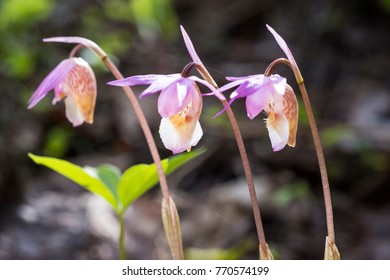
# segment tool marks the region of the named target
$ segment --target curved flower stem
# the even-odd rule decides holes
[[[169,193],[167,181],[165,175],[163,168],[161,164],[161,158],[158,152],[158,150],[151,131],[137,98],[133,92],[130,87],[122,87],[122,88],[129,100],[134,110],[144,134],[149,148],[154,162],[157,170],[158,175],[163,196],[165,200],[169,201]],[[124,78],[117,68],[112,62],[108,56],[105,56],[102,60],[103,62],[112,73],[116,79],[122,79]]]
[[[139,121],[142,130],[145,136],[147,144],[156,167],[162,193],[163,199],[169,207],[170,203],[170,197],[166,177],[161,163],[161,159],[151,131],[141,107],[136,96],[130,87],[122,87],[123,90],[130,102]],[[68,43],[74,43],[76,39],[78,43],[94,51],[117,80],[125,78],[107,55],[97,44],[87,39],[78,37],[73,41],[71,36]],[[180,252],[173,252],[173,250],[182,251],[181,240],[179,230],[177,228],[172,231],[172,238],[176,243],[180,238],[180,244],[175,244],[174,249],[171,248],[172,257],[184,255]],[[173,208],[168,207],[170,216],[174,215],[171,210]],[[74,50],[78,50],[79,46],[76,46]],[[53,41],[56,39],[46,40],[47,41]],[[73,55],[74,51],[71,52]]]
[[[270,254],[266,241],[262,223],[260,209],[253,180],[253,176],[251,170],[249,161],[244,143],[237,121],[233,112],[229,105],[227,107],[228,101],[221,95],[224,99],[219,98],[224,108],[226,108],[226,112],[229,118],[237,144],[240,155],[242,162],[245,175],[248,187],[250,198],[252,208],[259,242],[260,246],[260,258],[268,258],[262,254]],[[218,86],[205,67],[198,64],[195,66],[203,78],[211,84],[218,90]]]
[[[303,80],[298,84],[302,97],[307,114],[308,118],[317,155],[320,171],[323,189],[324,198],[325,204],[327,225],[328,235],[329,239],[335,243],[335,235],[334,228],[333,213],[331,197],[326,165],[325,159],[323,151],[317,126],[316,125],[309,98]]]
[[[311,105],[307,91],[301,74],[299,69],[297,65],[292,65],[288,59],[280,58],[273,61],[267,68],[264,75],[268,76],[272,73],[276,66],[282,63],[287,65],[293,70],[297,83],[299,87],[307,115],[314,143],[318,161],[322,183],[325,204],[327,227],[328,236],[331,241],[335,244],[335,238],[334,225],[332,204],[329,183],[325,159],[321,142],[317,126],[315,120]]]
[[[226,114],[227,113],[232,126],[233,131],[241,158],[247,183],[255,222],[259,243],[263,250],[267,252],[267,245],[263,228],[259,206],[256,193],[249,161],[246,150],[239,127],[236,119],[232,110],[229,105],[226,110]],[[226,99],[221,101],[223,106],[226,107],[227,103]]]

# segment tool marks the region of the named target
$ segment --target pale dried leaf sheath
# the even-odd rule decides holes
[[[268,244],[264,244],[266,245],[266,248],[263,247],[265,246],[260,245],[259,248],[260,256],[260,260],[274,260],[274,258],[269,248]]]
[[[327,237],[326,238],[325,247],[324,260],[340,260],[340,254],[337,247],[335,243]]]
[[[165,232],[171,252],[173,260],[183,260],[184,256],[182,242],[179,216],[175,205],[170,196],[169,205],[165,199],[163,199],[162,204],[162,219]]]

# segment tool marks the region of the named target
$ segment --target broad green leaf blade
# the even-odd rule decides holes
[[[93,177],[100,179],[110,190],[114,195],[117,199],[117,187],[121,177],[121,171],[116,166],[109,164],[103,164],[97,167],[93,167],[87,166],[83,168],[83,170]]]
[[[107,186],[101,181],[93,176],[89,174],[79,166],[64,160],[48,157],[37,156],[30,153],[27,155],[37,164],[43,165],[59,173],[93,193],[99,195],[108,201],[109,204],[118,212],[118,205],[115,196]]]
[[[124,172],[120,181],[118,185],[118,197],[122,204],[122,211],[124,212],[130,204],[140,197],[144,193],[156,184],[158,180],[157,175],[156,169],[154,164],[149,165],[145,164],[139,164],[129,168]]]
[[[182,166],[186,163],[204,153],[206,149],[202,147],[197,149],[190,152],[184,153],[177,155],[169,157],[171,158],[165,159],[162,161],[166,161],[168,160],[168,165],[166,170],[163,164],[163,167],[166,174],[167,175],[168,175],[175,171],[177,169]]]
[[[125,211],[130,204],[132,203],[148,190],[154,186],[158,181],[157,171],[154,164],[146,165],[148,164],[140,164],[131,167],[124,172],[120,181],[118,185],[118,195],[119,199],[122,203],[122,211]],[[168,175],[192,159],[200,155],[206,151],[201,148],[190,152],[181,154],[162,160],[162,164],[165,174]]]

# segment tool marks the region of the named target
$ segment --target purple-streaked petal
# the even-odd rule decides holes
[[[292,53],[287,45],[285,41],[271,26],[267,25],[266,26],[268,29],[272,34],[280,47],[286,55],[291,64],[292,64],[293,68],[297,67],[297,65]]]
[[[192,42],[187,33],[182,25],[180,25],[180,28],[182,33],[183,39],[184,37],[185,44],[190,55],[193,61],[194,62],[198,64],[203,66],[203,64],[196,52]]]
[[[289,126],[287,118],[282,114],[274,114],[273,112],[268,115],[268,116],[266,120],[266,124],[271,142],[272,147],[274,152],[279,151],[285,147],[288,141],[289,135]]]
[[[60,62],[44,79],[28,101],[28,110],[35,106],[38,102],[46,96],[48,92],[55,88],[65,77],[73,68],[77,63],[75,58],[69,58]]]
[[[81,58],[76,58],[77,64],[68,74],[61,83],[61,85],[68,99],[71,96],[75,101],[76,105],[83,115],[84,120],[88,123],[93,123],[94,109],[96,100],[97,90],[96,78],[92,69],[86,61]]]
[[[283,113],[286,117],[288,121],[289,125],[289,137],[288,142],[287,144],[291,147],[295,147],[296,142],[296,138],[298,123],[298,117],[299,111],[298,104],[294,91],[287,83],[285,93],[283,97],[284,101],[283,102]]]
[[[183,78],[180,80],[170,84],[169,86],[164,88],[161,92],[158,99],[158,110],[159,114],[163,117],[169,117],[180,112],[186,104],[185,100],[187,97],[191,87],[195,85],[193,81]]]
[[[247,116],[251,119],[252,119],[258,115],[265,108],[272,93],[268,89],[263,87],[253,94],[247,96],[246,100],[246,104]]]

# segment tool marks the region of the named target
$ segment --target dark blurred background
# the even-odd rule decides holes
[[[115,164],[123,170],[133,164],[152,161],[142,134],[131,107],[120,90],[105,84],[114,79],[92,52],[85,50],[80,53],[92,66],[98,78],[98,94],[94,124],[75,128],[66,120],[63,102],[51,107],[52,93],[32,110],[27,110],[27,100],[48,72],[70,53],[71,45],[41,42],[44,37],[78,35],[94,40],[106,51],[125,76],[155,73],[161,74],[178,73],[190,60],[179,31],[179,23],[186,28],[201,58],[219,85],[226,83],[224,76],[242,76],[262,73],[271,61],[284,55],[264,25],[269,24],[287,41],[303,74],[316,116],[327,163],[334,208],[336,240],[343,259],[390,259],[390,103],[389,60],[390,0],[308,1],[242,0],[238,1],[174,0],[0,0],[0,259],[118,259],[116,240],[118,228],[114,214],[106,203],[50,170],[32,163],[26,153],[64,158],[78,164],[96,166],[105,162]],[[169,177],[170,188],[181,217],[184,244],[188,258],[222,258],[257,259],[256,235],[247,189],[237,148],[226,116],[212,118],[222,107],[213,97],[205,97],[201,123],[205,134],[199,144],[207,148],[207,152]],[[273,154],[262,116],[250,121],[246,116],[244,102],[236,101],[233,108],[239,121],[249,155],[259,198],[266,237],[277,259],[322,259],[326,232],[323,197],[316,156],[304,110],[301,106],[296,147]],[[126,231],[128,259],[170,258],[160,219],[160,190],[155,187],[132,206],[126,216]],[[164,149],[158,134],[159,116],[156,109],[157,96],[140,100],[163,158],[171,155]],[[275,71],[285,76],[296,91],[299,100],[299,93],[290,70],[281,66]],[[144,87],[136,87],[138,94]]]

